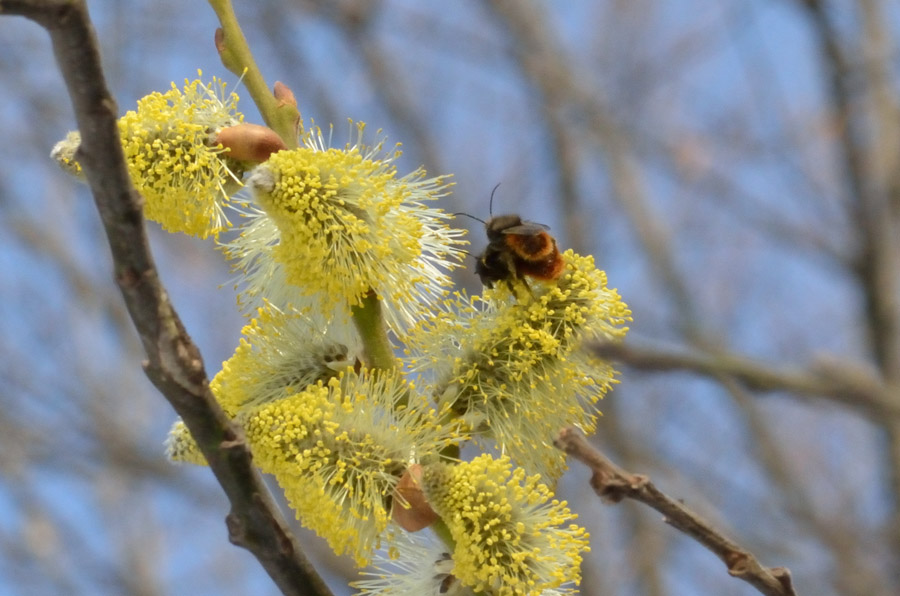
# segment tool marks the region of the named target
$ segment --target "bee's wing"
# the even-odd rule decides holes
[[[539,234],[550,229],[549,226],[534,222],[526,221],[519,225],[509,227],[502,230],[502,234],[510,234],[531,236]]]

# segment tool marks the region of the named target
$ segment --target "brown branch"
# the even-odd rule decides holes
[[[876,107],[880,99],[877,68],[862,69],[858,72],[853,68],[842,45],[837,27],[830,21],[826,6],[821,0],[805,0],[820,47],[821,59],[828,75],[830,98],[839,133],[838,145],[848,183],[849,198],[852,203],[859,245],[855,266],[855,271],[865,298],[865,317],[875,358],[885,376],[893,381],[900,381],[900,301],[896,298],[900,285],[900,248],[897,243],[898,223],[891,207],[892,182],[888,178],[894,175],[896,138],[889,138],[890,149],[880,146],[881,134],[891,135],[895,127],[896,115],[885,116],[876,110],[875,138],[866,133],[868,119],[874,115],[863,110],[868,105],[860,102],[864,91],[875,94]],[[869,26],[860,37],[868,47],[875,43],[870,37],[880,35]],[[868,15],[867,3],[862,3],[864,24],[868,25],[879,16]],[[881,163],[888,158],[892,163]]]
[[[330,591],[303,554],[255,467],[240,430],[232,425],[211,394],[200,353],[184,329],[161,283],[149,249],[142,211],[142,198],[132,187],[119,140],[116,104],[106,87],[98,47],[84,0],[0,0],[0,14],[27,16],[48,30],[59,66],[65,80],[82,136],[78,159],[83,166],[110,243],[116,279],[147,354],[145,372],[186,423],[232,504],[227,520],[230,541],[252,551],[284,594],[330,596]]]
[[[840,30],[830,19],[828,9],[822,0],[805,0],[813,29],[818,39],[822,63],[828,75],[831,106],[839,125],[838,146],[850,185],[849,189],[859,246],[854,267],[866,308],[863,313],[873,354],[883,377],[893,384],[900,383],[900,244],[900,223],[896,209],[900,192],[897,187],[897,118],[894,94],[888,75],[890,65],[881,63],[891,58],[881,55],[885,48],[883,29],[878,22],[882,18],[880,8],[871,2],[860,2],[863,30],[859,36],[864,60],[863,68],[855,69],[841,40]],[[894,503],[893,519],[890,525],[890,538],[894,552],[900,552],[900,423],[892,419],[882,423],[887,433],[890,447],[885,465]]]
[[[887,418],[900,418],[900,405],[896,398],[900,389],[884,383],[874,375],[855,367],[835,361],[822,359],[810,370],[779,368],[772,365],[723,351],[712,354],[656,347],[640,342],[598,342],[590,345],[591,352],[602,358],[620,362],[630,367],[646,371],[661,372],[677,370],[691,372],[715,378],[725,375],[734,378],[750,389],[758,391],[784,391],[803,396],[815,396],[856,410],[881,423]]]
[[[720,533],[705,520],[678,501],[661,492],[646,476],[631,473],[621,469],[588,443],[583,433],[575,428],[567,428],[562,430],[554,442],[557,447],[592,469],[591,487],[605,503],[617,503],[626,498],[646,504],[664,516],[664,521],[700,543],[716,555],[726,564],[729,574],[751,584],[760,592],[768,596],[796,596],[789,569],[783,567],[771,568],[762,566],[754,555]]]

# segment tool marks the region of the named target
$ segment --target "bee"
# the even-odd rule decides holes
[[[564,267],[564,262],[558,250],[555,238],[548,233],[548,226],[534,222],[524,221],[520,216],[512,214],[493,217],[485,224],[489,244],[477,259],[476,272],[484,286],[492,288],[495,282],[506,281],[512,286],[512,279],[521,279],[525,276],[547,281],[556,280],[560,275]]]
[[[517,214],[493,216],[486,222],[470,215],[468,216],[484,223],[488,239],[488,244],[484,251],[478,256],[475,270],[483,285],[492,288],[496,282],[506,281],[512,290],[514,280],[521,280],[526,276],[545,281],[551,281],[560,277],[564,267],[564,262],[559,252],[555,238],[548,232],[549,227],[543,224],[524,220]],[[492,214],[492,204],[495,188],[491,195],[490,211]]]

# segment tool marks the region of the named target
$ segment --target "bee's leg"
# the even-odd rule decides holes
[[[524,287],[525,290],[528,296],[533,299],[535,296],[534,292],[526,277],[522,276],[517,276],[506,279],[506,281],[512,295],[518,300],[521,293],[520,289]]]

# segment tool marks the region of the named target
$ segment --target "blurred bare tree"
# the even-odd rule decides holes
[[[885,596],[900,593],[900,59],[900,5],[889,0],[521,1],[418,2],[359,0],[237,2],[243,25],[268,78],[284,80],[296,93],[304,116],[342,131],[346,117],[363,120],[404,144],[404,164],[455,175],[456,191],[444,208],[486,216],[490,189],[501,181],[494,207],[550,224],[561,244],[594,256],[635,313],[625,348],[605,347],[623,365],[622,383],[606,401],[596,444],[624,467],[650,476],[754,552],[764,564],[790,566],[799,594]],[[251,557],[225,541],[225,501],[206,470],[167,465],[160,445],[174,415],[140,372],[141,351],[112,282],[106,247],[88,193],[55,170],[46,154],[74,124],[43,31],[19,18],[0,18],[0,322],[0,584],[14,594],[273,594],[275,589]],[[588,488],[585,470],[574,465],[559,487],[593,535],[581,593],[589,595],[751,595],[754,588],[730,578],[719,561],[638,505],[602,506]],[[214,54],[212,12],[203,4],[90,1],[110,78],[123,112],[142,95],[203,71],[228,78]],[[240,324],[223,258],[208,244],[156,232],[155,246],[166,283],[212,374],[236,345]],[[306,541],[339,594],[355,573],[312,538]],[[478,288],[472,270],[459,273],[459,283]],[[485,243],[482,230],[472,229],[475,251]]]

